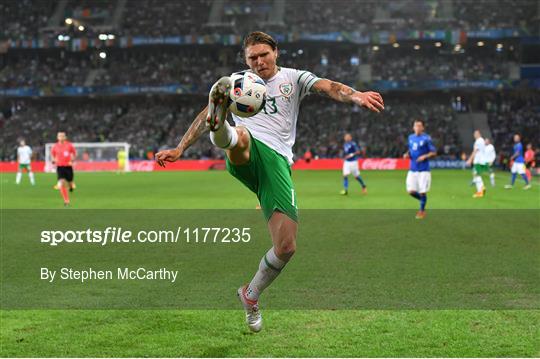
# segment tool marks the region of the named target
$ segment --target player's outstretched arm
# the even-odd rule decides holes
[[[364,92],[357,91],[350,87],[341,83],[325,79],[320,79],[313,85],[312,89],[317,93],[325,95],[337,101],[347,103],[353,103],[365,107],[370,110],[378,113],[384,109],[384,102],[382,97],[379,93],[370,91]]]
[[[174,149],[165,150],[158,152],[155,156],[156,161],[160,166],[165,167],[165,162],[174,162],[179,159],[186,149],[188,148],[200,138],[201,136],[209,131],[208,126],[206,126],[206,119],[208,107],[205,107],[197,116],[187,131],[182,138],[178,146]]]

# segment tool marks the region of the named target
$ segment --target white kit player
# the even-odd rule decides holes
[[[496,159],[496,151],[494,146],[491,142],[489,138],[485,138],[485,146],[484,155],[487,166],[488,164],[489,170],[490,182],[492,187],[495,187],[495,175],[493,166]]]
[[[473,135],[475,139],[472,152],[467,162],[468,166],[473,165],[473,182],[476,187],[476,192],[473,196],[473,198],[480,198],[484,197],[486,190],[482,178],[482,173],[487,172],[488,168],[485,158],[485,141],[481,134],[479,130],[475,130]]]
[[[22,177],[22,171],[25,170],[28,174],[31,184],[35,186],[35,181],[34,174],[31,169],[31,164],[32,150],[27,144],[26,146],[25,140],[21,140],[17,149],[17,156],[18,168],[16,176],[16,185],[20,184]]]
[[[250,118],[243,118],[233,115],[235,127],[230,126],[226,119],[228,112],[229,92],[238,86],[228,77],[223,77],[215,83],[210,92],[208,105],[196,118],[175,149],[165,150],[156,154],[157,163],[162,166],[167,162],[173,162],[180,158],[183,152],[209,130],[212,143],[225,151],[227,171],[257,195],[263,213],[267,222],[273,246],[261,258],[258,269],[249,283],[239,288],[237,293],[246,313],[246,321],[250,329],[256,332],[262,330],[262,317],[258,305],[259,296],[278,276],[295,253],[298,222],[296,194],[293,185],[291,167],[293,155],[292,150],[295,141],[297,117],[301,100],[310,93],[325,95],[339,102],[357,104],[378,113],[384,109],[382,97],[376,92],[361,92],[335,81],[319,78],[310,72],[277,66],[278,53],[277,42],[269,35],[262,32],[253,32],[244,39],[244,58],[250,69],[247,74],[254,73],[264,80],[266,87],[266,104],[260,112]]]

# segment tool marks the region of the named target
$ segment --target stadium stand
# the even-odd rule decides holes
[[[334,105],[331,101],[307,98],[300,114],[295,154],[299,158],[308,150],[320,158],[340,156],[343,132],[349,131],[365,146],[368,156],[401,157],[412,118],[423,117],[442,157],[457,158],[467,151],[456,128],[456,113],[485,111],[497,147],[504,152],[510,151],[512,132],[522,132],[525,141],[540,144],[540,123],[537,75],[524,78],[524,60],[539,47],[526,48],[522,40],[538,33],[539,5],[534,0],[509,0],[504,7],[493,1],[442,0],[366,1],[362,0],[310,1],[308,12],[304,1],[261,1],[256,3],[240,0],[166,1],[150,0],[78,1],[21,0],[0,3],[0,21],[4,26],[0,39],[0,119],[1,144],[0,160],[14,159],[17,138],[26,137],[41,157],[44,143],[54,140],[54,133],[60,129],[67,131],[73,141],[126,141],[132,143],[132,156],[142,159],[162,147],[173,146],[205,103],[207,89],[218,77],[243,68],[239,37],[260,25],[281,35],[279,62],[282,66],[309,69],[319,76],[331,78],[361,89],[374,88],[385,92],[386,112],[378,116],[355,107]],[[161,87],[170,85],[182,86],[163,96],[144,89],[134,94],[99,92],[110,87]],[[184,155],[188,158],[215,158],[223,155],[205,140],[198,143]],[[442,81],[441,87],[436,89],[400,87],[405,82]],[[429,30],[448,31],[443,42],[423,37],[420,33]],[[160,43],[164,37],[176,37],[189,34],[191,43]],[[486,30],[487,37],[462,37],[466,30]],[[299,34],[310,36],[338,32],[328,38],[299,39]],[[398,41],[396,35],[414,33],[418,40]],[[351,40],[345,32],[361,32],[363,40]],[[380,30],[396,31],[382,40]],[[136,37],[144,40],[142,44],[133,44]],[[451,87],[447,81],[462,81]],[[225,40],[216,36],[235,35]],[[105,33],[107,40],[97,39]]]

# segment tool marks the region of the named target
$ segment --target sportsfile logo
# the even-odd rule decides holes
[[[52,246],[57,246],[62,243],[66,244],[83,243],[100,244],[104,246],[111,243],[125,244],[130,243],[176,243],[180,242],[191,243],[248,243],[251,239],[251,228],[247,227],[242,228],[234,227],[230,228],[224,227],[197,227],[193,228],[180,226],[173,230],[140,230],[135,232],[118,227],[108,227],[103,230],[94,230],[89,228],[85,230],[69,230],[65,231],[55,230],[45,230],[40,232],[40,242]]]

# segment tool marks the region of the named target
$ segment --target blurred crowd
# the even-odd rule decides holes
[[[23,138],[31,145],[38,159],[43,159],[45,143],[55,142],[57,131],[66,131],[71,142],[127,142],[132,145],[130,157],[142,159],[152,158],[154,151],[164,144],[173,145],[187,129],[196,115],[204,107],[205,97],[187,97],[180,101],[155,99],[105,101],[99,100],[83,100],[66,102],[34,101],[16,101],[5,107],[0,116],[1,141],[0,156],[1,160],[13,160],[15,147],[18,139]],[[210,142],[205,139],[186,154],[194,158],[213,157]]]
[[[432,137],[438,148],[439,155],[445,158],[455,159],[459,156],[461,149],[461,144],[453,121],[455,113],[448,103],[444,104],[436,101],[410,101],[406,99],[385,99],[385,111],[380,114],[369,112],[356,106],[343,105],[330,100],[320,100],[320,98],[312,98],[304,105],[299,115],[297,131],[296,154],[299,156],[309,150],[315,156],[322,158],[342,157],[343,135],[349,132],[361,146],[368,157],[401,157],[407,148],[407,137],[412,131],[412,120],[419,118],[426,122],[426,130]]]
[[[15,101],[0,114],[0,160],[13,160],[18,138],[25,138],[34,149],[38,160],[43,158],[45,142],[54,142],[57,131],[66,131],[72,142],[127,142],[132,144],[130,158],[151,159],[158,149],[175,147],[205,103],[207,98],[201,96],[183,96],[179,97],[158,97],[116,100],[81,99],[67,103],[42,100]],[[349,131],[365,151],[367,157],[401,157],[407,148],[407,137],[412,131],[412,119],[421,118],[426,121],[426,132],[430,134],[438,151],[439,158],[460,160],[462,152],[469,152],[470,148],[463,148],[454,122],[456,114],[448,98],[433,96],[424,98],[394,95],[385,99],[385,111],[377,115],[359,107],[341,104],[317,96],[308,96],[302,106],[297,125],[297,138],[294,150],[296,158],[302,158],[307,151],[320,158],[342,157],[343,135]],[[540,144],[540,111],[537,94],[518,98],[498,99],[481,99],[477,101],[488,107],[489,121],[497,150],[509,153],[512,145],[511,138],[513,133],[521,133],[525,141]],[[213,147],[205,136],[184,154],[185,159],[223,158],[223,152]]]
[[[4,38],[15,39],[36,38],[40,35],[39,29],[47,26],[50,16],[52,16],[56,3],[54,0],[20,0],[16,1],[0,1],[0,22],[2,29],[0,33],[0,41]]]
[[[0,88],[34,87],[45,88],[49,87],[80,86],[84,85],[87,76],[90,68],[89,61],[83,57],[70,55],[71,56],[47,56],[47,54],[32,54],[24,53],[19,56],[3,56],[0,68]]]
[[[215,73],[218,62],[209,55],[202,56],[195,51],[190,53],[182,52],[159,52],[120,52],[113,58],[98,65],[101,70],[92,85],[155,85],[182,84],[186,85],[195,84],[206,90],[219,76]]]
[[[11,52],[7,55],[0,56],[0,88],[77,86],[90,85],[94,86],[109,85],[160,85],[177,84],[197,86],[201,93],[205,92],[215,80],[230,71],[237,71],[245,68],[238,55],[220,58],[220,51],[201,50],[197,48],[175,48],[159,47],[107,52],[107,58],[100,58],[98,51],[74,52],[59,50],[53,50],[46,52]],[[430,50],[396,49],[392,48],[375,51],[366,46],[358,50],[356,54],[346,50],[334,49],[298,49],[290,46],[280,50],[280,66],[310,70],[318,76],[334,79],[356,87],[360,79],[360,64],[371,65],[371,80],[407,80],[412,81],[435,80],[509,80],[510,68],[515,59],[514,51],[496,52],[494,48],[480,52],[471,50],[464,53],[443,53]]]
[[[501,2],[490,0],[403,0],[399,1],[383,0],[297,0],[285,2],[282,19],[271,14],[280,13],[275,1],[268,0],[255,1],[235,0],[216,1],[210,0],[127,0],[117,20],[114,15],[123,2],[116,0],[69,0],[58,23],[50,23],[60,2],[53,0],[22,0],[18,1],[5,1],[0,4],[0,21],[5,29],[3,37],[17,39],[37,37],[42,29],[48,26],[65,26],[64,17],[70,17],[85,25],[86,29],[79,34],[83,36],[92,36],[98,33],[92,30],[92,26],[112,26],[116,35],[160,37],[179,35],[221,33],[234,34],[252,30],[262,22],[276,31],[290,31],[320,33],[339,31],[362,31],[368,33],[375,30],[419,30],[442,29],[479,30],[499,28],[520,28],[530,32],[538,29],[538,5],[536,0],[508,0]],[[54,36],[54,32],[41,32],[42,36]]]
[[[219,77],[244,68],[239,46],[214,47],[205,45],[185,46],[163,46],[91,49],[79,52],[57,49],[0,51],[0,88],[37,87],[43,90],[66,86],[162,85],[177,84],[193,86],[199,95],[159,97],[155,96],[135,97],[30,99],[10,102],[0,98],[0,160],[14,159],[17,139],[24,137],[40,158],[44,155],[44,143],[54,142],[57,130],[65,130],[73,142],[121,141],[132,143],[132,158],[150,159],[158,149],[175,145],[205,103],[208,88]],[[538,0],[509,0],[503,3],[489,0],[405,0],[401,1],[343,0],[248,1],[244,0],[176,0],[69,0],[62,2],[51,0],[0,1],[1,38],[24,39],[68,33],[71,37],[84,36],[96,37],[101,27],[117,36],[160,36],[245,33],[261,26],[280,32],[310,32],[355,31],[394,30],[531,28],[538,27]],[[406,148],[406,142],[413,118],[423,118],[442,158],[460,158],[463,151],[454,121],[458,112],[486,111],[496,146],[506,152],[510,151],[512,132],[520,132],[536,145],[540,143],[539,96],[514,96],[507,98],[489,94],[450,98],[449,94],[435,94],[427,98],[422,95],[393,94],[386,99],[386,109],[382,115],[376,115],[354,106],[338,104],[329,100],[308,98],[302,106],[298,122],[295,156],[299,158],[308,151],[319,158],[341,156],[343,134],[348,131],[364,148],[368,157],[400,157]],[[519,63],[518,40],[504,40],[504,47],[496,50],[494,42],[488,42],[482,47],[471,41],[458,50],[446,42],[437,49],[434,43],[424,42],[415,49],[412,42],[391,46],[354,45],[347,43],[280,43],[280,66],[311,70],[314,74],[361,88],[372,80],[508,80],[514,63]],[[220,158],[224,153],[215,149],[206,137],[183,154],[188,158]],[[282,24],[279,20],[277,4],[284,4]],[[74,20],[70,25],[64,23],[67,16]],[[58,12],[59,3],[66,5],[62,12]]]
[[[12,54],[0,57],[0,88],[35,87],[44,88],[66,86],[81,86],[90,85],[94,86],[113,85],[151,85],[184,84],[182,85],[198,84],[204,91],[217,79],[216,69],[217,61],[210,55],[201,56],[195,51],[187,52],[177,51],[173,52],[151,51],[140,52],[134,51],[126,52],[122,51],[110,54],[107,59],[100,59],[98,53],[73,53],[61,51],[55,51],[51,53],[26,53]]]
[[[518,133],[522,134],[523,140],[527,143],[532,143],[534,147],[540,145],[540,95],[534,94],[518,94],[496,99],[488,97],[484,103],[484,108],[488,115],[488,119],[494,142],[500,145],[500,149],[508,153],[512,152],[512,138],[513,134]]]
[[[360,31],[367,32],[375,30],[439,30],[443,29],[480,30],[499,28],[520,28],[528,31],[538,27],[538,3],[533,0],[508,0],[503,3],[491,0],[437,0],[433,1],[413,0],[389,1],[343,0],[330,1],[320,0],[309,1],[288,1],[285,22],[288,27],[295,31],[319,33],[333,31]]]
[[[510,71],[510,66],[515,60],[515,51],[507,51],[503,54],[492,50],[490,51],[467,51],[463,53],[450,52],[442,53],[434,51],[379,51],[371,56],[369,61],[372,65],[373,78],[377,80],[405,80],[412,81],[435,80],[500,80],[509,79]]]
[[[208,20],[212,0],[183,1],[143,0],[127,0],[122,19],[122,25],[119,31],[119,35],[132,36],[139,36],[158,37],[172,35],[191,35],[199,33],[202,27]]]

